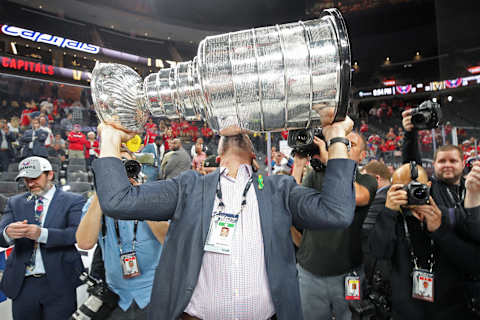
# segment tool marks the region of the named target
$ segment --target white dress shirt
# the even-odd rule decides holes
[[[255,189],[253,183],[246,196],[247,204],[240,216],[233,235],[231,255],[228,255],[206,251],[203,257],[202,264],[197,284],[185,312],[192,316],[205,320],[219,319],[226,320],[240,319],[245,320],[257,319],[262,320],[268,319],[276,313],[272,300],[266,271],[263,238]],[[220,168],[222,173],[220,180],[225,212],[230,213],[236,213],[240,211],[243,191],[252,174],[252,166],[242,165],[238,170],[236,179],[226,175],[229,171],[225,168]],[[219,200],[217,196],[214,205],[214,212],[218,207]]]

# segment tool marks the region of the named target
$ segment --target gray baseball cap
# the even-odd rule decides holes
[[[20,162],[18,167],[19,173],[16,178],[16,180],[23,178],[36,178],[40,176],[43,172],[48,171],[52,171],[52,166],[50,162],[46,159],[41,157],[36,156],[32,156],[25,159]]]

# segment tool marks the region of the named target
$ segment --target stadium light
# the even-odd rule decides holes
[[[11,48],[14,55],[17,55],[17,51],[15,42],[11,42]]]

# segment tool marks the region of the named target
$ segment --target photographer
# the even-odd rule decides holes
[[[392,177],[392,185],[387,194],[385,208],[378,216],[377,221],[369,239],[369,244],[372,254],[378,258],[391,260],[392,266],[391,282],[392,286],[392,310],[394,319],[467,319],[474,318],[468,309],[463,296],[464,290],[464,273],[477,272],[480,268],[478,261],[479,253],[478,247],[461,239],[446,223],[446,211],[441,209],[425,189],[433,184],[428,181],[426,171],[421,167],[412,163],[404,165],[395,171]],[[472,177],[471,187],[477,186],[477,176]]]
[[[77,230],[76,236],[78,247],[84,250],[90,250],[98,242],[102,250],[102,254],[105,266],[106,281],[109,288],[119,296],[118,306],[112,313],[108,319],[146,319],[147,315],[146,309],[150,302],[150,297],[153,285],[155,268],[158,264],[162,250],[162,245],[168,230],[168,222],[137,221],[125,221],[103,216],[97,196],[95,194],[87,203],[83,210],[84,215]],[[135,186],[139,184],[137,180],[140,172],[140,164],[133,160],[129,160],[124,163],[128,178],[131,184]],[[106,230],[102,230],[102,225],[106,226]]]
[[[480,226],[480,206],[470,206],[467,210],[463,201],[467,198],[478,198],[480,193],[474,190],[465,188],[465,179],[462,177],[464,172],[463,156],[463,152],[460,147],[453,145],[445,145],[438,148],[434,156],[434,176],[430,179],[432,183],[431,190],[432,197],[442,211],[448,213],[447,223],[454,227],[456,230],[466,237],[480,243],[480,234],[478,230]],[[420,153],[418,143],[418,136],[417,131],[418,127],[422,128],[433,125],[432,123],[423,124],[417,122],[419,117],[415,117],[415,110],[411,109],[402,113],[402,123],[405,130],[405,136],[403,148],[403,162],[415,161],[420,164]]]
[[[364,277],[364,273],[362,263],[363,257],[361,245],[361,231],[363,222],[377,190],[377,183],[374,177],[357,172],[355,182],[355,196],[356,204],[354,218],[352,224],[346,229],[318,230],[304,229],[299,249],[297,255],[297,265],[303,314],[305,319],[327,319],[335,315],[336,319],[351,319],[352,315],[349,306],[351,300],[360,300]],[[328,154],[324,141],[315,136],[314,142],[320,153],[313,155],[312,164],[314,169],[304,177],[302,184],[307,187],[322,190]],[[346,136],[350,143],[348,154],[349,158],[357,163],[361,162],[366,155],[366,144],[364,139],[360,134],[353,132]],[[299,171],[294,169],[294,177],[298,180]],[[320,166],[314,159],[324,164]]]

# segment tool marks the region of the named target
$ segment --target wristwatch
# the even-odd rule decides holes
[[[344,137],[337,137],[330,139],[327,143],[327,150],[332,144],[337,143],[344,143],[347,147],[347,151],[350,151],[351,147],[351,145],[350,140]]]

